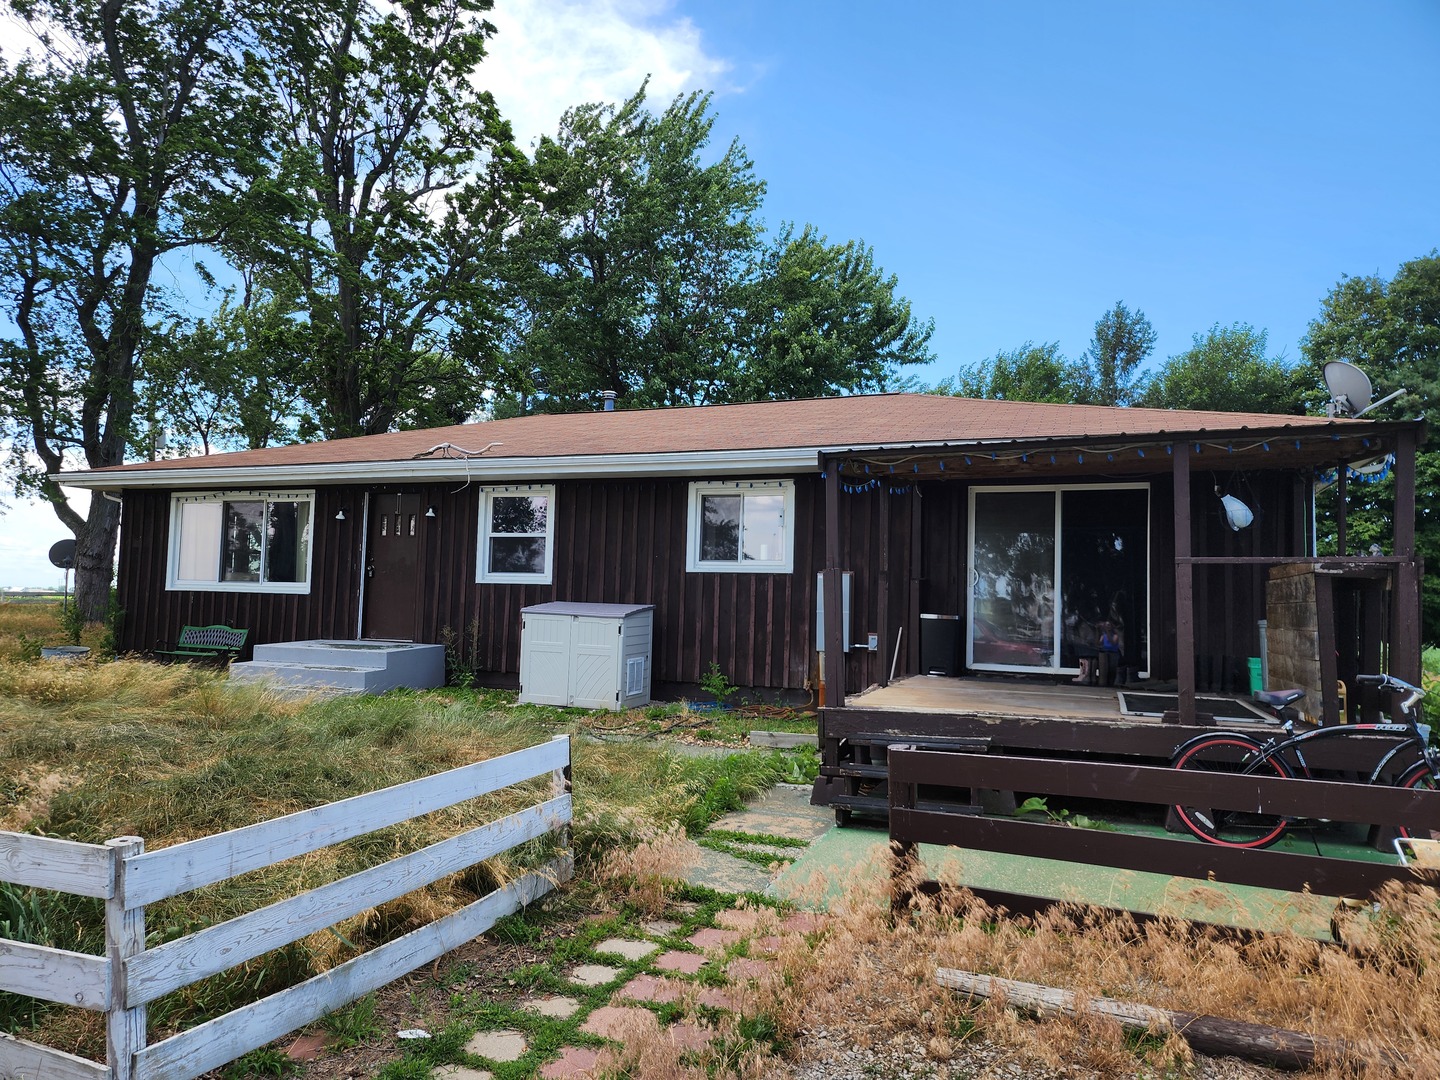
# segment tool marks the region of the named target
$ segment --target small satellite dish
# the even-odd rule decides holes
[[[67,570],[74,569],[75,561],[76,541],[72,539],[65,539],[57,542],[49,549],[48,556],[49,560],[55,567]]]
[[[1393,400],[1405,392],[1402,387],[1378,401],[1372,403],[1373,388],[1369,377],[1356,365],[1343,361],[1331,361],[1324,364],[1323,375],[1331,398],[1326,407],[1327,416],[1342,418],[1357,418],[1369,411]]]
[[[1326,410],[1330,417],[1354,417],[1369,406],[1373,392],[1370,380],[1362,369],[1346,361],[1331,361],[1324,365],[1323,376],[1331,397]]]

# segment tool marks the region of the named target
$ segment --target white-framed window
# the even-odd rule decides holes
[[[789,573],[793,571],[795,487],[792,480],[760,481],[692,482],[689,491],[687,537],[687,570],[691,572],[742,572]]]
[[[228,591],[278,593],[309,593],[310,585],[314,490],[297,492],[231,491],[172,495],[167,580],[168,590]]]
[[[481,488],[477,583],[549,584],[552,580],[554,536],[555,486],[522,484]]]

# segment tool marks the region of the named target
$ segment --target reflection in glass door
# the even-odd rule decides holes
[[[1102,649],[1116,654],[1116,665],[1140,669],[1148,666],[1148,487],[1077,486],[1060,488],[971,489],[970,596],[966,666],[994,670],[1059,672],[1078,670],[1081,657],[1094,657]]]
[[[972,665],[1053,669],[1056,649],[1055,590],[1056,553],[1055,536],[1055,491],[976,491],[974,498],[971,564],[972,597],[968,662]]]

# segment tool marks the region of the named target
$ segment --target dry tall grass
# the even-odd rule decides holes
[[[1010,1047],[1014,1054],[1068,1070],[1090,1070],[1098,1076],[1134,1075],[1142,1062],[1152,1070],[1184,1069],[1192,1054],[1178,1037],[1135,1042],[1103,1018],[1021,1021],[1000,1002],[975,1005],[934,983],[936,967],[955,968],[1071,989],[1083,997],[1103,996],[1321,1034],[1382,1052],[1359,1074],[1374,1077],[1440,1077],[1440,903],[1435,888],[1419,883],[1384,890],[1378,912],[1363,913],[1349,935],[1352,951],[1293,935],[1277,933],[1247,945],[1218,935],[1196,935],[1183,923],[1138,925],[1127,916],[1096,916],[1091,910],[1066,906],[1035,920],[1001,918],[969,893],[956,889],[945,903],[922,901],[894,925],[888,910],[888,876],[872,866],[839,902],[814,948],[792,947],[781,954],[784,979],[772,984],[768,1009],[794,1034],[814,1026],[847,1033],[859,1046],[879,1045],[900,1032],[918,1033],[938,1065],[974,1034]],[[1355,1068],[1333,1061],[1314,1073],[1325,1077],[1357,1076]]]

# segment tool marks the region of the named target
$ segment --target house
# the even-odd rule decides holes
[[[1194,718],[1196,692],[1242,689],[1276,571],[1307,576],[1320,646],[1308,648],[1328,716],[1339,707],[1330,687],[1388,655],[1395,674],[1418,681],[1420,565],[1414,549],[1414,461],[1420,423],[1025,403],[900,394],[714,406],[546,415],[66,473],[61,481],[123,498],[118,584],[122,649],[144,651],[185,624],[220,623],[249,628],[251,644],[313,638],[455,641],[484,682],[513,685],[520,667],[520,609],[552,600],[654,605],[653,678],[662,691],[696,685],[712,666],[758,695],[804,701],[824,682],[828,705],[894,678],[936,671],[1037,676],[1061,683],[1103,664],[1125,677],[1176,681],[1180,715]],[[1391,461],[1398,478],[1393,547],[1379,556],[1315,559],[1314,491],[1317,472],[1337,469],[1342,490],[1352,465]],[[817,634],[819,592],[826,611],[849,610]],[[1303,624],[1289,643],[1308,641]]]

